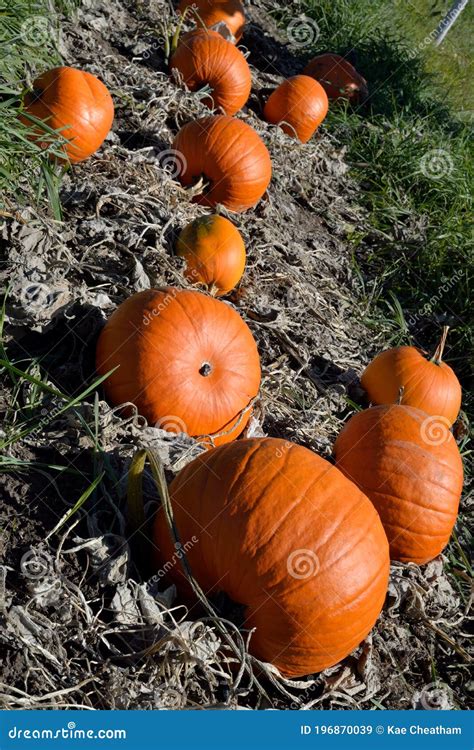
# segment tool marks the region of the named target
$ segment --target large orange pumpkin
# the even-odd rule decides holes
[[[376,406],[360,412],[351,418],[337,438],[334,448],[336,464],[346,476],[357,484],[373,503],[380,515],[389,541],[392,559],[422,564],[436,557],[448,543],[457,515],[463,480],[462,460],[454,438],[444,423],[413,407],[403,405]]]
[[[210,292],[220,296],[232,290],[240,280],[244,271],[246,259],[245,246],[241,235],[235,226],[226,218],[218,215],[198,217],[183,229],[178,238],[176,248],[177,255],[186,259],[186,269],[185,274],[190,282],[206,284]]]
[[[330,101],[342,98],[357,103],[364,101],[368,95],[367,81],[361,76],[349,61],[337,54],[325,53],[312,59],[303,71],[304,75],[310,76],[317,80],[324,88]]]
[[[226,304],[196,291],[168,288],[161,290],[148,290],[135,294],[120,305],[108,321],[99,337],[96,354],[97,371],[102,375],[119,366],[104,383],[106,396],[115,406],[131,401],[150,424],[175,433],[184,432],[196,437],[212,435],[216,445],[235,439],[244,429],[249,419],[251,401],[257,395],[261,378],[259,357],[254,339],[248,327],[236,311]]]
[[[171,69],[176,69],[182,76],[185,83],[191,91],[196,91],[209,84],[212,93],[204,97],[204,102],[209,102],[210,95],[214,109],[221,108],[226,114],[233,115],[244,106],[250,95],[252,79],[249,66],[242,52],[230,42],[224,39],[219,33],[205,29],[199,29],[183,36],[176,51],[172,57],[170,64]]]
[[[266,146],[252,127],[240,120],[225,115],[200,118],[189,123],[180,130],[173,144],[173,149],[181,154],[183,168],[179,178],[183,186],[191,186],[202,178],[205,184],[204,192],[196,196],[194,200],[204,206],[213,207],[220,203],[235,212],[242,212],[254,206],[264,194],[271,180],[272,169],[270,157]]]
[[[230,31],[238,42],[243,34],[245,23],[245,15],[243,5],[241,0],[180,0],[179,7],[180,12],[184,12],[188,8],[195,8],[198,22],[202,21],[206,27],[210,28],[220,23],[225,23]]]
[[[460,410],[462,397],[461,386],[452,368],[442,361],[448,328],[445,327],[441,341],[432,359],[427,359],[419,349],[411,346],[405,346],[389,349],[376,356],[362,374],[361,383],[373,405],[395,403],[400,399],[403,404],[416,407],[430,415],[435,415],[445,420],[448,428],[455,422]]]
[[[25,112],[43,121],[54,130],[61,129],[61,136],[70,142],[63,147],[68,160],[75,163],[85,160],[100,147],[111,128],[114,117],[114,107],[111,95],[105,85],[93,75],[87,72],[69,67],[57,67],[39,76],[33,83],[33,91],[25,96]],[[26,122],[31,123],[25,118],[21,118]]]
[[[325,669],[348,655],[370,632],[382,608],[387,588],[389,566],[388,543],[378,515],[368,499],[332,465],[306,448],[279,439],[267,438],[242,440],[210,451],[189,464],[172,483],[170,493],[175,523],[194,576],[207,596],[223,591],[235,602],[245,606],[245,628],[256,629],[250,640],[250,650],[261,660],[272,663],[286,676],[300,676]],[[158,550],[156,565],[165,567],[186,597],[189,592],[163,510],[159,510],[155,521],[154,540]]]
[[[328,108],[328,98],[322,86],[310,76],[298,75],[286,80],[271,94],[264,108],[264,117],[266,121],[275,124],[281,124],[281,128],[289,135],[297,138],[305,144],[312,136],[327,114]]]

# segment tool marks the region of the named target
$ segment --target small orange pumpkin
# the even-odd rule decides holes
[[[224,22],[236,40],[239,41],[242,36],[245,24],[245,15],[243,5],[240,0],[181,0],[179,4],[179,10],[182,14],[187,8],[195,8],[198,22],[202,22],[208,29],[220,23]]]
[[[39,76],[33,83],[33,91],[25,96],[25,112],[43,121],[54,130],[61,129],[61,134],[68,142],[64,147],[68,161],[75,163],[85,160],[101,146],[112,125],[114,117],[114,107],[111,95],[105,85],[91,73],[68,67],[57,67]],[[26,118],[22,118],[25,123],[32,124]],[[38,139],[42,134],[38,133]]]
[[[226,218],[218,215],[198,217],[182,230],[177,241],[176,254],[186,260],[185,276],[191,282],[205,284],[211,292],[219,296],[226,294],[236,286],[242,277],[245,268],[246,256],[245,246],[241,235],[235,226]]]
[[[306,448],[280,439],[243,439],[209,451],[188,464],[171,484],[170,495],[175,525],[195,579],[208,596],[223,591],[235,602],[245,606],[244,629],[255,629],[250,640],[250,651],[262,660],[273,663],[285,676],[296,677],[323,670],[344,658],[366,637],[375,623],[385,599],[389,569],[388,543],[379,517],[369,500],[335,467]],[[192,599],[162,507],[155,516],[154,541],[157,549],[156,562],[175,581],[183,595]]]
[[[322,86],[314,79],[305,75],[298,75],[286,80],[271,94],[264,108],[264,117],[266,121],[275,124],[280,124],[285,133],[291,136],[296,137],[304,144],[308,141],[325,118],[328,111],[328,98]]]
[[[412,346],[405,346],[389,349],[377,355],[367,367],[361,377],[361,383],[366,392],[371,403],[376,404],[396,403],[400,399],[403,404],[416,407],[430,415],[434,415],[446,420],[446,424],[449,428],[456,420],[461,407],[462,391],[460,383],[451,367],[442,361],[448,328],[445,326],[440,343],[431,359],[426,359],[422,351]]]
[[[204,191],[193,200],[203,206],[212,207],[222,204],[233,212],[242,212],[256,205],[265,192],[271,180],[272,168],[270,156],[264,143],[254,129],[243,121],[224,115],[217,115],[194,120],[181,128],[173,144],[173,149],[181,154],[179,160],[183,167],[179,179],[184,186],[191,186],[203,178],[205,184]]]
[[[170,64],[171,69],[178,70],[190,91],[196,91],[206,85],[210,85],[213,108],[221,108],[227,115],[233,115],[244,106],[250,95],[252,79],[249,66],[242,52],[230,42],[223,38],[219,33],[205,29],[198,29],[183,36],[176,51],[172,57]],[[209,101],[209,96],[205,96],[204,101]]]
[[[367,495],[379,513],[389,541],[391,558],[404,562],[426,563],[438,555],[448,543],[457,515],[463,480],[462,460],[453,435],[442,421],[410,406],[394,404],[370,408],[356,414],[348,421],[335,442],[334,451],[337,467]]]
[[[367,81],[361,76],[350,62],[341,56],[333,53],[325,53],[312,59],[303,71],[304,75],[310,76],[317,80],[324,88],[330,100],[347,99],[352,102],[357,103],[364,101],[368,95]]]
[[[131,401],[150,424],[175,433],[184,432],[194,437],[212,436],[216,445],[233,440],[243,431],[250,417],[252,400],[258,393],[261,375],[259,357],[255,341],[249,328],[236,311],[226,304],[199,292],[168,288],[160,290],[151,289],[133,295],[120,305],[107,322],[99,337],[96,353],[97,372],[102,375],[117,367],[104,384],[106,396],[114,406]]]

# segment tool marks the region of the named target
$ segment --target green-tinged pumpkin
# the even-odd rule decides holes
[[[179,235],[176,246],[176,254],[186,260],[185,276],[190,282],[204,284],[213,295],[220,296],[228,293],[238,284],[244,272],[246,260],[245,246],[241,234],[231,222],[223,216],[213,215],[197,218],[185,227]]]

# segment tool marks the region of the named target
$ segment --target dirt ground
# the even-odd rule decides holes
[[[437,559],[425,567],[394,565],[385,609],[369,638],[344,662],[304,681],[287,681],[249,659],[232,623],[226,626],[242,656],[236,658],[211,618],[191,618],[172,589],[138,559],[136,540],[129,538],[126,521],[126,473],[136,446],[152,446],[162,458],[169,477],[201,450],[191,440],[146,426],[140,417],[123,418],[95,397],[58,416],[56,396],[44,394],[38,410],[39,429],[11,446],[8,454],[18,461],[68,465],[72,471],[52,479],[50,469],[1,473],[0,643],[2,668],[0,704],[7,708],[176,708],[193,707],[268,708],[466,708],[469,700],[467,586]],[[31,208],[0,226],[0,246],[5,280],[10,287],[5,334],[8,356],[21,367],[41,358],[41,372],[55,388],[72,395],[84,390],[94,377],[94,344],[105,319],[130,293],[153,286],[184,285],[181,262],[172,251],[176,231],[202,212],[163,165],[164,155],[182,124],[208,111],[198,97],[170,82],[165,63],[161,26],[172,16],[165,0],[110,1],[83,7],[74,21],[65,24],[61,45],[65,64],[84,68],[104,79],[116,102],[115,127],[98,155],[70,171],[63,182],[64,223],[55,222]],[[257,338],[263,369],[262,393],[250,428],[251,434],[281,437],[299,442],[326,457],[350,408],[346,399],[361,400],[357,375],[384,343],[384,330],[368,328],[347,237],[364,220],[337,135],[323,126],[309,144],[302,146],[259,119],[262,92],[303,68],[306,59],[273,24],[263,1],[253,2],[242,44],[248,51],[255,86],[249,106],[239,115],[259,131],[271,153],[274,172],[270,191],[254,210],[232,218],[245,238],[249,261],[242,286],[230,298]],[[44,540],[91,480],[105,470],[105,480],[60,532]],[[2,385],[0,404],[3,414],[15,397],[27,402],[33,386],[25,383],[14,397],[15,385],[6,380]],[[146,487],[147,513],[151,516],[157,497],[151,483]],[[228,603],[217,602],[221,613],[232,619]],[[463,527],[458,530],[459,543],[464,546]]]

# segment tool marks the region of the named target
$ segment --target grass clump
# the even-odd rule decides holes
[[[312,47],[304,50],[308,57],[330,50],[348,57],[369,82],[369,102],[354,108],[338,105],[331,106],[325,126],[347,150],[347,158],[359,189],[354,194],[354,201],[365,208],[365,220],[349,234],[355,246],[355,260],[369,304],[368,322],[375,326],[385,324],[390,343],[414,343],[425,347],[437,341],[441,325],[451,325],[448,359],[465,383],[470,374],[469,352],[472,347],[472,307],[469,282],[472,271],[472,129],[466,118],[459,117],[443,88],[453,71],[452,55],[419,41],[426,39],[426,30],[420,29],[421,0],[403,9],[404,25],[400,22],[402,11],[398,4],[369,0],[302,0],[297,10],[317,23],[318,34]],[[464,46],[466,17],[462,16],[448,36],[455,47],[459,33]],[[449,3],[438,3],[436,18],[427,21],[425,26],[435,28],[448,9]],[[432,57],[437,54],[438,66],[446,59],[445,76],[433,75]],[[289,22],[288,10],[275,12],[282,25]],[[457,90],[470,86],[469,75],[457,81]],[[413,23],[411,36],[403,30]]]
[[[14,211],[23,204],[40,201],[43,195],[47,195],[56,217],[60,218],[59,200],[57,195],[59,178],[48,156],[57,152],[61,139],[60,134],[50,131],[42,138],[43,146],[39,147],[30,137],[35,127],[34,120],[26,123],[19,120],[24,92],[37,74],[55,65],[62,64],[58,49],[60,29],[59,24],[59,13],[73,9],[73,0],[30,0],[0,0],[0,211],[7,214]]]

